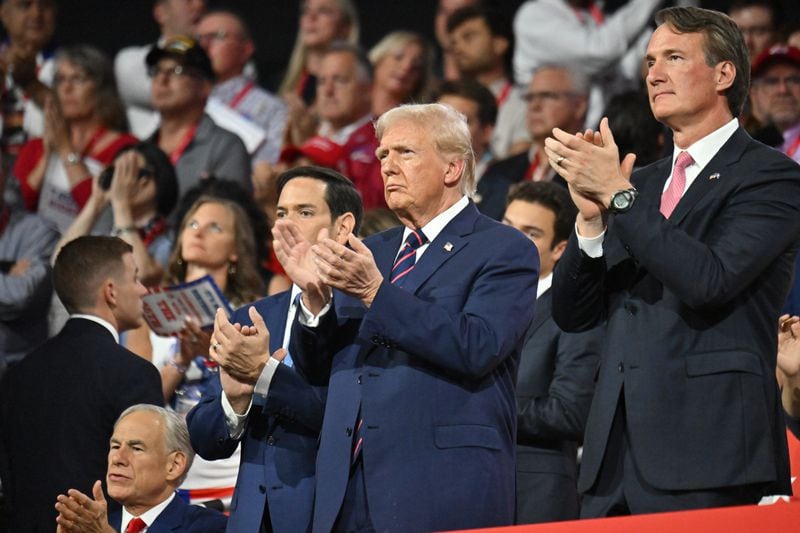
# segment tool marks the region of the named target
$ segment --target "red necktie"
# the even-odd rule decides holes
[[[670,184],[668,188],[663,192],[661,199],[660,212],[667,218],[669,218],[683,195],[686,184],[686,176],[685,169],[695,162],[688,152],[682,151],[677,156]]]
[[[142,519],[137,517],[133,519],[128,523],[125,533],[139,533],[145,529],[147,525]]]
[[[406,277],[414,268],[416,261],[416,250],[421,246],[428,242],[427,238],[421,230],[417,229],[410,232],[392,268],[391,275],[391,283],[398,286],[402,286],[405,281]]]

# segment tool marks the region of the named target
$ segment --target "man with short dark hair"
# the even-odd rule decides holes
[[[108,442],[115,420],[124,409],[138,403],[163,404],[160,376],[153,365],[118,345],[119,334],[142,324],[142,296],[147,290],[139,283],[130,245],[115,237],[85,236],[66,244],[58,254],[53,270],[54,287],[71,316],[63,329],[9,370],[0,387],[0,473],[11,511],[11,530],[17,532],[51,531],[56,515],[53,506],[56,496],[71,487],[88,493],[95,480],[104,477]],[[54,440],[64,445],[53,446]]]
[[[491,140],[491,150],[493,158],[502,159],[525,151],[531,143],[525,124],[524,115],[525,104],[521,97],[521,90],[515,86],[511,66],[514,44],[514,36],[510,21],[501,13],[495,9],[481,6],[467,6],[456,10],[447,20],[447,28],[451,43],[450,48],[460,75],[460,79],[476,80],[491,90],[496,99],[498,112]]]
[[[516,464],[517,493],[516,524],[524,524],[578,519],[579,515],[579,498],[577,490],[577,451],[581,442],[592,397],[602,335],[602,327],[579,333],[565,333],[557,326],[552,316],[552,293],[550,289],[554,269],[565,248],[572,229],[577,211],[565,187],[549,182],[522,182],[511,186],[503,222],[519,230],[535,244],[539,252],[540,268],[535,317],[526,337],[518,372],[516,393],[518,418]]]
[[[735,0],[728,10],[729,17],[734,21],[741,31],[752,62],[765,50],[774,44],[776,40],[776,23],[775,2],[770,0]]]
[[[279,348],[287,348],[301,290],[296,284],[291,290],[263,299],[239,309],[227,320],[221,313],[217,316],[210,355],[222,363],[220,374],[221,391],[204,397],[187,417],[193,444],[205,459],[216,459],[230,456],[241,441],[242,461],[231,507],[230,526],[231,531],[270,531],[290,533],[309,530],[313,511],[316,451],[324,407],[326,383],[323,369],[306,373],[293,365],[292,357]],[[359,194],[349,180],[331,169],[318,167],[298,167],[282,173],[278,179],[277,219],[295,221],[301,234],[311,243],[315,243],[322,232],[343,243],[360,228],[362,210]],[[238,361],[254,366],[253,376],[246,379],[229,374],[225,367]]]
[[[146,58],[152,83],[151,102],[161,116],[160,126],[149,140],[159,146],[170,158],[175,168],[181,197],[200,180],[211,176],[237,181],[248,190],[252,190],[250,159],[243,142],[234,134],[216,125],[204,111],[215,77],[209,56],[193,38],[178,36],[152,48]]]
[[[58,495],[55,507],[58,512],[58,533],[85,533],[89,531],[100,533],[151,531],[222,533],[226,526],[226,518],[218,511],[187,504],[176,494],[176,490],[186,476],[194,457],[185,421],[181,415],[162,407],[146,404],[137,404],[126,409],[116,421],[110,443],[106,481],[109,496],[122,505],[122,510],[109,514],[101,483],[98,479],[92,487],[92,498],[75,488]]]
[[[634,172],[635,154],[620,156],[606,118],[600,124],[600,130],[572,134],[556,128],[545,144],[550,163],[568,183],[579,212],[573,234],[554,274],[554,319],[565,331],[579,331],[607,322],[604,347],[586,431],[579,482],[582,517],[646,513],[756,503],[765,494],[790,494],[786,435],[775,376],[778,317],[789,287],[800,240],[800,167],[783,154],[753,140],[737,122],[748,93],[750,65],[742,34],[730,18],[716,11],[687,7],[661,10],[646,53],[647,85],[652,114],[673,131],[674,154]]]
[[[472,143],[476,163],[475,176],[476,184],[480,183],[482,177],[493,157],[489,146],[497,117],[497,102],[491,91],[480,83],[474,80],[448,80],[439,85],[437,102],[449,105],[465,115],[471,133]]]

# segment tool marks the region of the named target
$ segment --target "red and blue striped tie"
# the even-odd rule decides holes
[[[414,267],[416,262],[416,250],[420,247],[428,242],[427,238],[421,230],[417,229],[410,232],[392,268],[390,278],[391,283],[401,287]]]

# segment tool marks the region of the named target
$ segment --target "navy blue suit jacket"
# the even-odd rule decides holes
[[[519,368],[516,393],[518,414],[517,457],[517,523],[522,524],[577,519],[579,515],[579,501],[577,487],[577,449],[582,440],[593,392],[603,330],[599,327],[580,333],[565,333],[555,323],[552,316],[552,290],[547,290],[537,300],[535,317],[526,337]]]
[[[403,228],[395,228],[365,240],[384,279],[368,311],[360,302],[336,292],[333,306],[316,329],[294,324],[291,347],[296,364],[304,368],[332,367],[318,460],[314,531],[330,532],[339,513],[349,479],[354,425],[360,407],[366,429],[362,450],[363,466],[370,514],[375,530],[408,532],[454,529],[512,524],[514,516],[514,443],[516,430],[515,379],[523,337],[532,320],[538,277],[538,255],[533,244],[517,231],[485,217],[471,203],[450,222],[424,252],[402,289],[389,283],[389,272],[401,243]]]
[[[230,511],[229,531],[258,531],[267,504],[272,528],[276,532],[301,532],[310,529],[314,494],[314,475],[317,444],[324,408],[325,386],[313,387],[297,369],[281,364],[274,374],[266,400],[255,393],[242,438],[241,463]],[[203,458],[211,460],[231,456],[239,442],[230,437],[221,402],[221,387],[217,379],[214,394],[206,395],[187,417],[192,445]],[[270,332],[270,352],[281,347],[289,303],[289,291],[252,303],[264,319]],[[251,324],[247,305],[237,310],[231,317],[231,323]]]
[[[86,319],[69,319],[56,336],[46,341],[7,373],[0,387],[0,473],[6,498],[12,512],[10,530],[21,533],[53,530],[57,513],[54,507],[55,497],[73,487],[89,495],[95,480],[104,479],[107,470],[109,443],[115,421],[126,408],[139,403],[163,405],[160,376],[152,364],[117,344],[112,334],[100,324]],[[119,508],[115,501],[109,500],[110,510]]]
[[[581,330],[607,319],[607,330],[595,394],[587,424],[579,490],[591,490],[602,464],[612,422],[620,398],[624,401],[630,450],[645,482],[661,490],[699,490],[764,483],[769,494],[790,492],[786,436],[776,382],[777,320],[789,287],[800,237],[800,168],[785,155],[756,142],[740,127],[695,179],[668,220],[659,214],[660,196],[671,169],[670,157],[634,172],[632,183],[641,192],[631,211],[611,217],[603,245],[604,256],[593,260],[579,250],[574,233],[554,275],[554,318],[564,330]]]
[[[188,505],[177,495],[147,529],[147,533],[221,533],[225,531],[227,522],[226,517],[218,511],[194,505]],[[109,523],[116,531],[120,532],[122,516],[121,510],[109,515]]]

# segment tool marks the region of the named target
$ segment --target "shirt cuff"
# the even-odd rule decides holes
[[[252,398],[245,413],[241,415],[235,412],[228,399],[224,391],[222,391],[221,398],[221,403],[231,439],[236,440],[240,439],[244,432],[246,420],[252,405]]]
[[[277,359],[270,357],[267,361],[258,379],[254,389],[254,393],[265,398],[267,397],[272,379],[280,363]]]
[[[332,299],[332,297],[328,302],[320,311],[318,315],[313,315],[312,312],[307,309],[303,302],[303,298],[299,298],[299,307],[300,312],[298,319],[301,325],[311,328],[316,328],[319,324],[320,318],[326,314],[330,310]]]
[[[579,249],[583,251],[589,258],[598,258],[603,256],[603,242],[606,232],[605,230],[597,236],[590,238],[582,237],[579,233],[576,223],[575,230]]]

